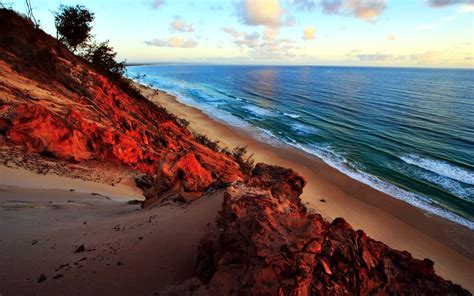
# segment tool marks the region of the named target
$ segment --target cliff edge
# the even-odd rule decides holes
[[[291,170],[259,163],[249,175],[244,174],[235,160],[230,156],[201,145],[180,120],[161,107],[150,102],[124,80],[115,81],[72,53],[55,39],[32,25],[29,21],[10,10],[0,9],[0,142],[3,149],[14,149],[37,154],[52,161],[58,160],[76,163],[95,161],[127,166],[141,175],[136,181],[145,191],[145,207],[159,206],[162,200],[192,202],[214,189],[228,187],[213,231],[201,241],[193,278],[179,286],[170,288],[168,293],[230,295],[378,295],[395,294],[470,295],[462,287],[435,275],[432,261],[415,259],[407,252],[398,251],[368,237],[360,230],[355,231],[342,217],[330,222],[303,207],[300,198],[306,180]]]

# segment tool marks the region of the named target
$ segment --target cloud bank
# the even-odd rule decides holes
[[[387,0],[321,0],[321,4],[323,13],[327,14],[331,14],[346,15],[351,16],[368,21],[372,22],[376,20],[385,10],[387,6]]]
[[[145,41],[145,44],[152,46],[161,47],[165,47],[184,48],[193,48],[198,46],[198,44],[196,40],[190,39],[185,40],[184,38],[177,36],[173,36],[166,40],[156,38],[151,41]]]
[[[262,35],[257,32],[250,33],[244,32],[240,32],[231,27],[225,27],[221,29],[231,36],[234,44],[238,46],[243,50],[248,49],[253,57],[264,58],[275,58],[285,56],[289,57],[294,56],[290,51],[295,48],[294,41],[284,38],[277,38],[278,31],[271,29],[266,29]]]
[[[397,55],[384,53],[380,52],[372,54],[357,54],[354,56],[361,61],[372,62],[393,62],[406,61],[423,64],[429,63],[431,64],[439,62],[440,56],[440,52],[436,51],[426,51],[426,52],[414,54],[406,55]],[[351,54],[348,55],[351,56]]]

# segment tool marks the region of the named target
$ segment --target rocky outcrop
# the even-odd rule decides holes
[[[112,81],[103,73],[97,71],[84,61],[71,53],[50,36],[32,26],[28,21],[8,10],[0,9],[0,95],[0,142],[10,145],[16,145],[51,158],[76,162],[95,160],[123,164],[148,176],[148,184],[140,183],[145,188],[149,206],[167,194],[179,197],[182,201],[190,201],[198,197],[211,187],[217,187],[241,179],[243,175],[233,159],[199,144],[188,130],[180,125],[178,120],[164,109],[150,102],[129,86],[124,87],[124,81]]]
[[[189,203],[214,188],[228,187],[216,224],[216,230],[201,241],[194,277],[174,290],[181,294],[222,295],[386,295],[413,294],[436,295],[469,295],[468,291],[435,275],[432,261],[415,259],[407,252],[397,251],[369,238],[361,230],[355,231],[341,217],[330,223],[317,214],[309,212],[299,199],[306,181],[292,170],[261,164],[257,165],[250,176],[244,177],[237,163],[228,155],[214,151],[198,143],[190,132],[172,115],[144,98],[135,90],[119,81],[113,81],[70,52],[51,37],[12,11],[0,8],[0,144],[20,148],[55,159],[77,162],[96,160],[106,163],[125,165],[141,173],[136,184],[143,188],[146,196],[145,207],[151,207],[169,198]]]
[[[355,231],[343,218],[337,218],[331,223],[323,219],[319,214],[311,213],[302,205],[299,196],[305,183],[303,178],[291,170],[262,164],[258,164],[250,178],[243,184],[231,186],[227,191],[221,211],[216,222],[217,231],[202,241],[195,271],[196,278],[187,282],[177,289],[179,293],[202,295],[210,294],[215,295],[470,295],[460,286],[444,280],[435,274],[432,261],[428,259],[420,260],[415,259],[406,251],[398,251],[370,238],[361,230]]]

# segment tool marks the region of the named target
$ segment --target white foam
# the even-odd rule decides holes
[[[253,105],[244,105],[243,108],[249,111],[255,115],[262,116],[274,116],[274,115],[270,110],[266,109]]]
[[[327,149],[322,149],[318,147],[309,147],[299,144],[289,144],[306,152],[316,156],[332,167],[349,176],[354,179],[372,187],[393,197],[408,203],[416,207],[444,218],[467,227],[472,230],[474,230],[474,222],[460,216],[446,209],[442,208],[439,203],[417,194],[409,192],[390,183],[384,181],[376,177],[354,168],[350,167],[345,159],[338,156]]]
[[[291,123],[291,125],[290,125],[293,131],[300,135],[314,135],[319,134],[319,130],[316,128],[305,124],[297,123]]]
[[[417,167],[410,168],[404,166],[410,166],[407,164],[403,164],[390,166],[400,172],[404,174],[411,175],[416,178],[422,179],[442,188],[452,194],[470,203],[474,203],[474,187],[467,184],[462,183],[447,177],[431,172],[432,171],[421,170]]]
[[[470,171],[453,165],[449,163],[444,161],[426,158],[422,158],[421,156],[414,154],[409,155],[400,157],[403,161],[407,163],[424,169],[446,177],[459,181],[467,184],[474,185],[474,171]]]
[[[299,115],[288,113],[283,113],[284,115],[295,119],[298,118],[302,117]]]

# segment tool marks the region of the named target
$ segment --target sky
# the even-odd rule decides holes
[[[96,14],[92,32],[98,41],[108,40],[118,53],[118,59],[131,63],[152,62],[204,63],[215,64],[264,64],[297,65],[381,66],[412,67],[441,67],[474,68],[474,0],[219,0],[87,0],[77,1],[31,0],[34,14],[45,31],[55,37],[54,14],[60,4],[69,5],[82,4]],[[2,0],[3,3],[22,13],[26,12],[23,0]]]

